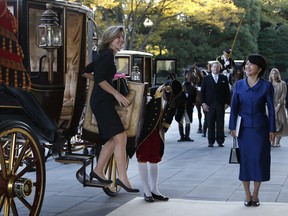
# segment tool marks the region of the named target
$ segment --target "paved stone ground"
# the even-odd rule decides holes
[[[227,135],[224,148],[217,147],[211,148],[207,148],[207,139],[196,133],[198,122],[195,112],[191,130],[191,138],[195,140],[194,142],[177,142],[179,136],[176,122],[174,120],[166,136],[165,154],[160,165],[160,183],[159,187],[162,193],[176,199],[215,201],[238,201],[243,202],[244,198],[244,192],[241,183],[238,179],[238,172],[239,166],[228,164],[229,151],[232,144],[232,139],[228,132],[227,125],[230,114],[226,114],[225,119],[226,126],[225,131]],[[81,165],[56,163],[51,157],[46,163],[46,189],[44,202],[42,207],[41,216],[52,216],[56,215],[67,216],[94,215],[101,216],[109,214],[114,210],[137,197],[143,197],[143,192],[138,172],[135,156],[130,161],[128,169],[128,175],[134,187],[141,189],[140,193],[131,194],[121,190],[117,196],[113,197],[109,197],[103,192],[101,188],[87,187],[83,187],[76,179],[75,174]],[[282,147],[278,148],[273,148],[271,153],[272,157],[271,180],[262,184],[260,195],[260,202],[271,202],[288,203],[288,139],[286,137],[281,140]]]

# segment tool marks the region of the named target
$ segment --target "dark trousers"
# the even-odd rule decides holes
[[[224,120],[225,110],[224,105],[220,105],[222,104],[216,102],[216,103],[213,104],[209,106],[209,112],[207,113],[208,133],[208,140],[209,144],[214,144],[216,139],[218,144],[223,144],[225,140],[224,133]]]

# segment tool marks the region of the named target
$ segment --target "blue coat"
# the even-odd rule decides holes
[[[240,154],[240,165],[239,180],[244,181],[254,181],[261,182],[270,180],[270,175],[271,157],[270,153],[271,149],[271,144],[269,138],[269,132],[275,132],[275,113],[273,101],[274,91],[272,84],[264,79],[260,79],[254,86],[250,88],[246,78],[236,82],[232,97],[230,114],[229,127],[230,130],[236,130],[237,115],[241,116],[241,124],[238,139]]]

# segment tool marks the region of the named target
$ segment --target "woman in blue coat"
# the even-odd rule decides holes
[[[267,64],[265,58],[258,54],[253,54],[247,57],[245,65],[245,71],[247,78],[237,81],[234,88],[231,104],[229,127],[232,136],[236,137],[236,127],[237,115],[241,116],[241,123],[238,137],[238,141],[240,152],[240,167],[239,178],[242,182],[245,190],[246,198],[244,205],[248,207],[251,206],[259,206],[260,204],[258,196],[261,182],[270,180],[270,170],[271,158],[270,154],[271,146],[271,142],[275,137],[275,114],[273,102],[274,89],[271,83],[261,78],[267,68]],[[250,181],[254,181],[254,189],[252,194],[250,190]]]

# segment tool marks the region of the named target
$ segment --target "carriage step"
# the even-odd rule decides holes
[[[61,158],[56,158],[55,161],[57,162],[64,163],[68,163],[66,164],[70,163],[81,164],[86,164],[87,167],[93,160],[95,156],[93,155],[74,154],[66,154],[65,156],[61,156]]]
[[[94,179],[90,180],[90,176],[86,173],[86,167],[90,165],[91,163],[91,168],[89,174],[93,169],[93,160],[91,160],[91,162],[87,160],[83,162],[83,166],[76,172],[76,179],[85,187],[108,187],[112,185],[113,183],[112,184],[108,184],[102,183]]]

